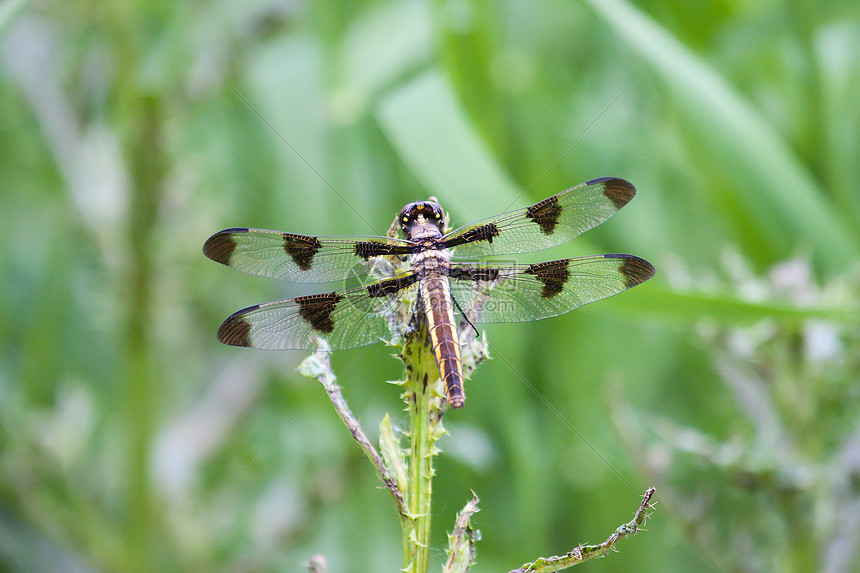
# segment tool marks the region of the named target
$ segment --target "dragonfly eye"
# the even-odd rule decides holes
[[[399,217],[400,230],[406,235],[410,227],[420,216],[424,223],[431,223],[441,230],[444,226],[444,214],[441,209],[436,203],[429,201],[418,201],[406,205],[402,210]]]

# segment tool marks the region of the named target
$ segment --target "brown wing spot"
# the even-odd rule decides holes
[[[405,245],[393,245],[379,242],[369,241],[359,241],[355,243],[354,252],[356,256],[362,258],[366,261],[371,257],[390,255],[399,255],[412,253],[414,249]]]
[[[211,259],[224,265],[228,265],[232,254],[237,245],[233,238],[234,233],[248,232],[248,228],[234,228],[221,231],[211,236],[205,243],[203,249],[204,255]]]
[[[558,198],[554,195],[527,208],[526,213],[526,217],[534,220],[540,227],[542,232],[546,235],[552,235],[563,209],[558,203]]]
[[[310,270],[315,254],[323,247],[317,237],[284,233],[284,242],[283,246],[284,250],[293,260],[300,270],[305,271]]]
[[[524,272],[526,274],[533,274],[544,285],[542,295],[545,298],[550,298],[561,293],[570,276],[570,272],[568,268],[569,263],[569,259],[553,261],[530,265]]]
[[[382,297],[395,294],[402,289],[409,286],[417,281],[417,275],[413,273],[402,277],[381,280],[366,287],[367,292],[370,297]]]
[[[332,332],[334,328],[334,324],[331,317],[336,308],[338,303],[343,300],[343,296],[336,293],[325,293],[321,294],[298,297],[294,299],[295,303],[299,306],[299,314],[315,331],[328,334]]]
[[[608,258],[621,258],[625,261],[619,266],[619,272],[624,276],[626,288],[631,288],[646,281],[655,275],[655,268],[646,260],[630,255],[615,255],[604,255]]]
[[[606,177],[587,181],[588,185],[600,183],[604,183],[604,188],[603,192],[605,196],[611,200],[617,209],[621,209],[625,205],[632,200],[636,193],[635,187],[627,181],[619,178]]]
[[[252,346],[249,334],[251,329],[251,324],[244,319],[244,315],[250,311],[256,310],[260,305],[257,305],[238,311],[226,319],[218,329],[217,338],[220,342],[231,346],[250,347]]]
[[[498,226],[494,223],[488,223],[467,231],[445,242],[445,247],[449,248],[468,243],[474,243],[484,241],[492,244],[493,238],[499,236],[499,231]]]

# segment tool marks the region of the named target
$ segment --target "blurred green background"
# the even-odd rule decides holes
[[[856,2],[585,0],[569,2],[220,0],[205,2],[3,0],[0,14],[0,569],[8,571],[299,571],[313,553],[325,554],[332,572],[395,571],[400,565],[399,525],[391,501],[316,383],[295,372],[304,352],[270,353],[224,347],[214,339],[220,321],[239,307],[313,290],[243,275],[204,259],[200,248],[209,234],[229,226],[250,226],[313,234],[382,234],[403,203],[435,195],[458,225],[531,203],[593,177],[618,176],[636,184],[638,197],[610,221],[565,247],[524,257],[527,262],[599,252],[630,252],[654,262],[658,275],[642,287],[553,320],[485,328],[493,356],[468,381],[466,409],[448,413],[434,490],[434,559],[441,564],[446,531],[473,489],[481,498],[477,571],[507,571],[539,556],[563,553],[581,542],[599,542],[632,516],[647,485],[656,485],[658,505],[647,531],[619,545],[620,553],[582,566],[594,571],[859,571],[860,515],[860,20]],[[401,365],[382,345],[334,354],[334,367],[353,409],[373,436],[385,411],[405,423],[395,386]]]

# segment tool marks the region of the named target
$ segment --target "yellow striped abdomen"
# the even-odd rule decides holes
[[[445,384],[447,401],[454,408],[462,407],[465,399],[462,382],[463,377],[457,328],[451,301],[449,284],[447,276],[433,274],[422,281],[422,300],[432,347],[439,369],[441,378]]]

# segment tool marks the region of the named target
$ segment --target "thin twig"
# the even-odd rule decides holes
[[[406,517],[407,511],[402,494],[393,475],[378,452],[368,439],[356,418],[352,413],[343,396],[330,365],[330,355],[327,345],[321,342],[316,352],[304,360],[300,367],[300,371],[306,376],[315,378],[323,384],[336,411],[377,471],[378,476],[392,495],[398,512],[402,519]]]
[[[631,521],[622,525],[602,543],[595,545],[580,545],[564,555],[541,558],[532,563],[528,563],[515,570],[508,573],[551,573],[565,569],[596,557],[604,555],[613,548],[620,539],[637,533],[643,526],[648,516],[647,510],[652,508],[650,502],[655,492],[655,488],[651,487],[645,493],[641,504]]]

